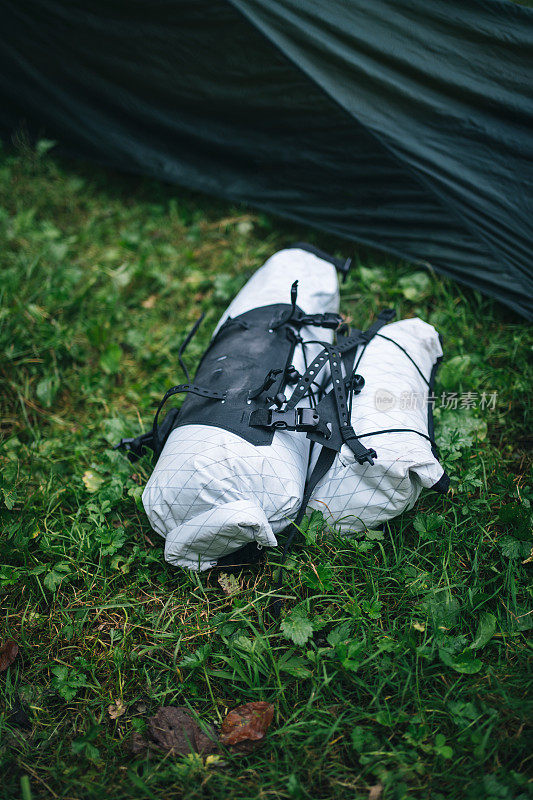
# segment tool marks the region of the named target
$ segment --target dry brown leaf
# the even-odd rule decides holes
[[[236,752],[249,752],[261,744],[272,721],[274,713],[274,706],[264,701],[256,701],[239,706],[228,713],[222,724],[221,729],[220,742]]]
[[[170,707],[161,707],[154,716],[148,720],[148,732],[153,742],[161,749],[175,755],[186,755],[190,753],[206,754],[216,752],[218,748],[216,735],[211,726],[204,725],[205,731],[201,729],[197,722],[190,716],[187,709],[183,707]]]
[[[146,309],[150,309],[154,307],[156,303],[157,299],[157,295],[152,294],[154,295],[151,295],[142,302],[142,307]]]
[[[116,719],[122,716],[126,712],[126,707],[121,699],[117,699],[114,703],[109,705],[108,708],[109,717],[112,719]]]
[[[218,583],[221,587],[225,595],[229,596],[233,596],[239,593],[241,589],[239,582],[235,576],[224,572],[221,572],[218,578]]]
[[[380,800],[383,790],[383,784],[377,784],[369,787],[368,800]]]
[[[17,656],[19,649],[17,643],[13,640],[6,640],[4,644],[0,646],[0,672],[5,671],[14,661]]]

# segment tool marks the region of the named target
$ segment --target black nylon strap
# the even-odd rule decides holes
[[[366,341],[364,338],[364,331],[356,330],[351,332],[348,336],[343,337],[336,345],[338,350],[343,354],[347,353]]]
[[[204,388],[194,384],[181,384],[175,386],[168,390],[160,404],[161,408],[167,399],[176,394],[183,393],[189,393],[211,399],[218,399],[223,400],[226,396],[226,392],[221,392]]]
[[[362,343],[366,345],[370,342],[373,337],[377,334],[382,327],[394,319],[396,312],[392,309],[384,309],[379,313],[375,322],[365,331],[356,330],[336,344],[338,349],[342,353],[346,353]]]
[[[307,393],[311,384],[315,381],[318,375],[328,360],[333,345],[327,345],[322,342],[316,342],[323,345],[323,349],[313,361],[306,371],[301,377],[297,384],[296,388],[288,401],[287,408],[294,408],[297,404]],[[344,337],[341,345],[335,345],[335,349],[346,361],[346,355],[364,341],[362,331],[356,331],[348,337]],[[306,342],[306,344],[311,344],[315,342]]]
[[[359,464],[368,463],[373,466],[374,460],[377,456],[375,450],[364,447],[359,440],[351,424],[348,402],[345,383],[342,372],[342,357],[341,353],[331,349],[329,353],[329,359],[336,409],[339,423],[339,427],[342,441],[350,448]]]
[[[377,335],[379,330],[395,316],[394,309],[386,309],[380,312],[375,322],[364,332],[356,330],[346,337],[342,337],[341,341],[334,348],[341,356],[348,377],[343,382],[358,378],[359,392],[364,384],[359,376],[355,375],[362,355],[368,343]],[[359,463],[371,462],[375,456],[375,451],[366,448],[359,442],[356,434],[351,425],[351,401],[354,393],[350,391],[350,402],[346,409],[346,414],[339,415],[340,422],[339,427],[333,425],[327,442],[318,429],[307,434],[308,438],[339,452],[344,442],[351,449]],[[342,387],[341,383],[336,384],[334,380],[333,389],[326,393],[317,406],[321,420],[331,420],[334,408],[339,409],[339,401],[345,402],[340,393],[335,391],[336,386]],[[353,367],[353,361],[355,357],[354,349],[362,344],[362,351]],[[340,376],[337,374],[335,380],[342,380],[342,370]],[[299,390],[306,380],[302,380],[298,386]],[[340,420],[344,416],[344,422]]]
[[[226,392],[219,392],[201,387],[194,384],[180,384],[169,389],[161,400],[155,415],[152,428],[152,439],[154,446],[154,451],[159,453],[161,449],[161,442],[159,432],[158,418],[161,411],[166,402],[170,397],[180,393],[190,393],[207,399],[218,400],[224,400],[226,396]]]
[[[304,374],[297,383],[296,387],[288,401],[286,406],[286,410],[294,409],[298,403],[307,393],[311,384],[316,378],[328,360],[328,347],[324,348],[313,361]]]
[[[341,357],[348,353],[361,344],[367,344],[377,333],[380,329],[394,318],[396,312],[392,309],[386,309],[380,312],[376,321],[365,331],[355,330],[348,336],[343,338],[334,348]],[[298,383],[286,406],[287,409],[295,408],[297,404],[306,394],[311,384],[316,378],[328,359],[333,347],[320,342],[324,348],[313,361]]]
[[[296,308],[294,303],[293,308],[286,311],[276,319],[272,321],[272,328],[276,329],[283,325],[290,324],[297,328],[308,326],[327,328],[335,330],[342,324],[342,318],[339,314],[330,312],[311,314],[307,314],[299,308]]]
[[[331,345],[325,345],[323,350],[312,363],[298,384],[287,404],[286,409],[291,411],[304,396],[308,390],[310,384],[321,370],[326,362],[329,361],[336,409],[341,437],[343,442],[351,449],[359,463],[368,463],[373,464],[373,459],[377,457],[375,451],[364,447],[359,441],[351,425],[348,404],[345,379],[342,373],[342,354],[339,349]],[[355,337],[352,335],[350,343],[346,350],[356,347]]]
[[[390,322],[395,318],[396,314],[395,309],[383,309],[378,315],[376,320],[363,334],[363,338],[367,343],[373,338],[384,325]]]
[[[343,276],[343,281],[345,281],[347,277],[352,261],[352,258],[340,259],[320,249],[313,245],[306,242],[296,242],[287,246],[287,249],[300,249],[313,254],[317,256],[321,259],[330,262]]]

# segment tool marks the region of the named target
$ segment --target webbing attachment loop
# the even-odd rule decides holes
[[[354,455],[359,464],[363,465],[365,463],[373,465],[378,453],[372,448],[366,448],[360,441],[351,425],[340,425],[340,431],[343,442],[347,445]]]
[[[261,394],[265,391],[269,389],[275,382],[277,377],[283,372],[283,369],[279,368],[269,370],[263,382],[260,386],[255,389],[250,390],[248,394],[248,399],[252,400],[257,398]]]

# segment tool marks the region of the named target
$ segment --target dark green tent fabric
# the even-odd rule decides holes
[[[23,3],[0,0],[0,136],[7,138],[22,125],[33,135],[55,139],[66,153],[237,200],[425,264],[498,298],[523,316],[533,318],[533,292],[531,226],[533,206],[533,11],[499,0],[257,0],[132,0],[128,1],[28,0]]]

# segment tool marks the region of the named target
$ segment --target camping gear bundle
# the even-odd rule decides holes
[[[307,245],[296,245],[274,254],[243,287],[222,317],[193,380],[170,388],[160,403],[150,432],[119,443],[134,459],[149,446],[157,462],[143,494],[143,503],[153,529],[165,539],[165,559],[175,565],[201,571],[239,557],[244,547],[276,547],[277,535],[293,521],[297,526],[307,507],[320,509],[328,522],[344,533],[378,525],[413,505],[423,487],[446,491],[448,479],[438,461],[433,436],[430,395],[442,350],[436,329],[418,318],[392,322],[394,312],[383,310],[368,330],[348,329],[339,314],[338,270],[343,263]],[[172,395],[187,394],[180,409],[171,408],[163,418],[164,406]]]

